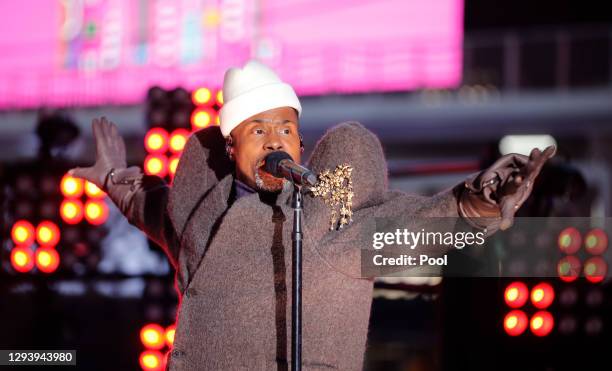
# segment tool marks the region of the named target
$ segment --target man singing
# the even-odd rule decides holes
[[[220,114],[220,126],[201,130],[190,136],[171,188],[160,177],[143,175],[139,167],[126,168],[125,145],[114,124],[104,118],[92,120],[98,158],[92,167],[71,169],[71,174],[91,181],[106,191],[128,220],[163,248],[176,271],[176,285],[180,299],[174,345],[167,367],[172,370],[287,370],[291,360],[291,232],[292,228],[291,183],[265,172],[264,158],[274,151],[285,151],[299,164],[303,150],[299,128],[301,105],[291,86],[281,81],[273,71],[259,62],[251,61],[242,68],[231,68],[225,74],[223,90],[225,103]],[[304,197],[303,286],[303,335],[302,366],[304,370],[362,370],[374,281],[360,277],[360,251],[361,246],[364,227],[373,218],[406,216],[415,218],[433,216],[460,217],[474,228],[490,232],[510,227],[516,211],[529,195],[535,178],[555,150],[551,147],[542,152],[535,149],[530,156],[505,155],[491,167],[459,185],[432,197],[424,197],[388,190],[386,165],[381,144],[375,135],[355,121],[334,126],[317,143],[307,167],[316,173],[344,164],[352,166],[352,222],[341,229],[330,229],[330,211],[321,198]]]

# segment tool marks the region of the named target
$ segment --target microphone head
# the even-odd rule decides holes
[[[271,153],[265,157],[265,171],[273,175],[278,177],[282,177],[282,173],[279,170],[279,165],[282,160],[288,159],[293,161],[290,155],[283,151],[276,151]]]

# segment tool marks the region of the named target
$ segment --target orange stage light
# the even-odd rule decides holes
[[[567,256],[561,259],[560,259],[557,265],[557,271],[559,278],[565,282],[571,282],[577,279],[580,273],[581,269],[581,263],[579,259],[574,256]]]
[[[505,303],[512,308],[518,308],[524,305],[528,299],[529,294],[527,286],[522,282],[518,281],[512,283],[507,286],[504,295]]]
[[[223,97],[223,92],[222,90],[218,90],[216,94],[216,100],[218,105],[221,106],[222,106],[224,102]]]
[[[82,221],[83,215],[83,205],[81,201],[77,199],[65,199],[60,206],[60,215],[63,221],[69,224],[77,224]]]
[[[524,332],[527,327],[528,322],[526,314],[520,310],[512,310],[505,316],[503,326],[504,324],[504,329],[508,335],[512,336],[516,336],[520,335]]]
[[[163,178],[167,175],[168,171],[168,160],[166,156],[162,155],[150,155],[145,158],[144,165],[145,173],[148,175],[156,175]]]
[[[170,151],[174,153],[179,153],[183,150],[186,143],[190,134],[190,132],[184,129],[175,129],[170,136],[169,143]]]
[[[29,222],[25,220],[18,220],[13,226],[11,231],[11,235],[13,242],[17,245],[26,246],[30,246],[34,242],[35,238],[35,231],[33,225]]]
[[[60,183],[60,188],[61,192],[65,197],[70,198],[75,198],[79,197],[83,194],[83,190],[84,186],[83,183],[83,179],[77,178],[71,176],[66,174],[62,179]]]
[[[563,230],[559,233],[558,240],[558,247],[563,253],[571,255],[576,253],[580,248],[582,241],[580,232],[576,228],[572,227],[568,227]]]
[[[144,145],[145,143],[145,149],[150,153],[163,153],[167,150],[168,146],[168,135],[167,131],[162,128],[157,127],[149,130],[145,136]]]
[[[178,165],[180,157],[179,155],[173,155],[169,160],[168,170],[171,177],[172,176],[173,177],[175,175]]]
[[[168,326],[165,331],[165,340],[168,346],[171,347],[173,346],[174,339],[175,333],[175,324]]]
[[[143,370],[152,371],[159,371],[163,370],[164,366],[163,361],[163,356],[161,352],[153,350],[147,350],[142,352],[139,358],[140,365]]]
[[[532,288],[531,294],[531,300],[534,306],[539,309],[544,309],[551,305],[555,297],[555,293],[553,287],[547,283],[543,282]]]
[[[547,336],[552,330],[554,326],[554,319],[551,313],[544,311],[539,311],[532,316],[530,323],[530,328],[533,334],[540,337]]]
[[[588,259],[584,264],[584,274],[587,280],[592,283],[598,283],[602,281],[606,277],[608,266],[604,259],[598,256],[596,256]]]
[[[36,239],[39,245],[43,247],[54,247],[59,242],[60,238],[60,231],[57,225],[50,221],[43,221],[36,227]]]
[[[160,349],[164,347],[165,341],[165,332],[163,328],[157,324],[151,323],[144,326],[143,327],[140,332],[140,338],[142,343],[146,348],[151,349]]]
[[[95,199],[100,199],[105,197],[106,195],[99,187],[92,183],[88,181],[85,181],[85,194],[89,197]]]
[[[23,273],[30,271],[34,265],[34,260],[32,250],[28,247],[16,247],[11,250],[11,264],[14,270]]]
[[[588,232],[585,238],[585,249],[589,254],[596,255],[600,255],[604,253],[608,246],[608,237],[605,231],[599,228],[595,228]]]
[[[195,105],[203,105],[210,104],[211,102],[212,95],[211,90],[205,87],[201,87],[192,92],[192,100]]]
[[[197,130],[208,127],[211,123],[213,119],[213,113],[209,109],[205,108],[199,108],[194,110],[191,116],[191,120],[192,130]]]
[[[54,249],[41,247],[36,250],[36,265],[39,270],[45,273],[51,273],[55,271],[59,265],[60,259],[58,252]]]
[[[85,210],[85,218],[90,224],[95,225],[101,225],[107,221],[109,212],[108,207],[103,200],[88,200],[84,206]]]

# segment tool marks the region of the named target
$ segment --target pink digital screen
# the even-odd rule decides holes
[[[254,57],[272,67],[302,95],[402,91],[424,88],[447,88],[457,86],[462,78],[463,0],[257,0],[78,0],[70,1],[46,0],[0,1],[0,96],[0,109],[23,108],[45,105],[58,106],[111,104],[134,104],[142,101],[149,86],[158,85],[168,88],[180,86],[190,89],[201,86],[220,87],[226,68],[241,65]]]

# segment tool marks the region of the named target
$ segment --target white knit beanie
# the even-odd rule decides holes
[[[242,68],[229,68],[224,75],[223,92],[223,105],[220,111],[220,128],[224,137],[228,137],[233,129],[249,117],[271,109],[288,106],[297,110],[299,118],[301,114],[301,106],[296,94],[290,85],[281,81],[274,71],[265,65],[255,60],[251,60]]]

